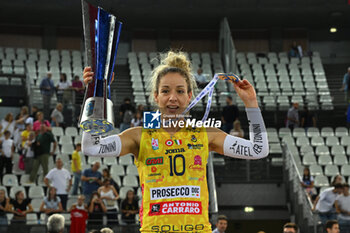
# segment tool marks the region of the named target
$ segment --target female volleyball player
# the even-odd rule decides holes
[[[258,105],[254,88],[247,80],[241,80],[234,84],[234,89],[245,104],[248,119],[250,123],[250,141],[229,135],[219,129],[211,127],[202,127],[198,128],[186,127],[181,128],[177,125],[169,128],[162,127],[158,129],[147,129],[139,127],[131,128],[119,134],[106,137],[100,137],[84,133],[82,143],[82,150],[84,154],[91,156],[120,156],[131,153],[135,156],[135,163],[138,169],[142,194],[142,206],[140,210],[141,232],[211,232],[211,226],[209,222],[208,209],[209,199],[207,187],[206,168],[209,150],[231,157],[245,159],[259,159],[267,156],[269,151],[267,135],[263,119]],[[173,120],[179,120],[175,115],[181,115],[188,105],[192,97],[195,86],[195,81],[190,68],[190,63],[183,53],[168,52],[162,60],[160,65],[154,70],[151,81],[154,100],[163,118],[170,118],[174,115]],[[92,81],[93,73],[90,67],[85,67],[84,72],[84,83]],[[116,150],[103,150],[109,145]]]

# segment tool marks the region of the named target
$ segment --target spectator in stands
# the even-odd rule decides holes
[[[141,117],[143,117],[144,107],[145,106],[141,104],[140,103],[137,107],[136,111],[141,113]]]
[[[291,129],[292,131],[295,128],[299,127],[299,114],[298,110],[299,104],[298,102],[294,102],[292,105],[292,107],[288,110],[287,117],[286,127]]]
[[[135,115],[131,121],[131,127],[142,126],[142,120],[141,113],[137,111]]]
[[[79,76],[75,76],[73,81],[72,83],[72,87],[75,92],[75,104],[80,105],[81,105],[83,100],[84,90],[85,89],[82,81],[79,80]]]
[[[101,180],[102,176],[100,172],[98,171],[100,167],[100,163],[99,162],[95,162],[92,166],[93,167],[84,170],[82,175],[81,179],[83,182],[83,193],[85,196],[87,201],[90,201],[92,193],[95,191],[97,191],[101,184],[102,184]]]
[[[102,222],[104,214],[105,212],[106,214],[107,210],[104,204],[104,203],[100,197],[99,193],[96,191],[94,191],[91,196],[90,202],[89,205],[89,217],[88,224],[91,225],[102,225]]]
[[[6,171],[5,174],[11,174],[12,172],[12,164],[13,156],[15,149],[14,144],[12,139],[10,139],[10,135],[11,135],[9,131],[5,131],[4,134],[5,138],[6,139],[2,140],[0,151],[0,176],[2,181],[3,171],[4,167]]]
[[[226,104],[227,104],[223,109],[222,115],[221,119],[223,124],[223,131],[224,131],[229,134],[233,127],[233,122],[237,120],[238,120],[239,115],[239,111],[237,106],[233,104],[233,101],[231,96],[227,96],[226,100]]]
[[[206,78],[203,74],[203,70],[200,68],[198,68],[197,72],[198,73],[194,75],[196,80],[197,86],[200,88],[204,88],[208,83],[207,79]]]
[[[130,128],[131,121],[133,117],[133,115],[135,111],[134,107],[131,105],[131,101],[130,98],[126,98],[125,97],[124,102],[120,107],[119,111],[122,121],[122,122],[120,125],[120,132],[122,132],[127,129]]]
[[[135,216],[139,211],[138,201],[136,198],[133,190],[130,190],[127,192],[126,199],[122,201],[121,205],[122,215],[122,221],[128,224],[135,224]]]
[[[27,119],[26,122],[27,123],[31,124],[33,127],[33,124],[36,118],[36,115],[39,110],[37,106],[32,106],[31,109],[31,113]]]
[[[233,126],[233,128],[230,132],[231,135],[238,137],[244,138],[244,132],[241,127],[241,124],[239,120],[235,120]]]
[[[34,155],[33,168],[30,175],[30,182],[35,182],[36,180],[40,164],[41,165],[43,169],[43,174],[45,177],[48,172],[48,160],[50,155],[54,156],[55,150],[56,152],[57,143],[51,131],[48,131],[46,126],[45,124],[41,124],[39,133],[36,137],[35,142],[33,147]],[[51,143],[53,143],[53,148],[51,152],[50,151]]]
[[[14,134],[14,141],[15,147],[20,149],[21,138],[21,134],[26,128],[26,121],[29,116],[29,111],[27,106],[22,106],[21,109],[20,113],[15,117],[16,124]]]
[[[27,212],[28,213],[34,212],[33,211],[33,209],[30,203],[30,200],[24,198],[24,193],[21,191],[17,191],[15,195],[15,199],[13,199],[10,201],[9,212],[13,213],[14,214],[13,218],[13,222],[16,223],[25,222]]]
[[[110,183],[110,181],[107,177],[107,179],[104,179],[102,184],[103,184],[98,190],[98,192],[107,210],[107,214],[108,224],[115,224],[117,223],[117,219],[118,205],[117,200],[119,199],[119,195],[115,189]]]
[[[21,142],[22,150],[24,146],[28,139],[29,135],[32,131],[32,125],[30,123],[26,123],[25,126],[25,130],[22,131],[21,136]]]
[[[340,232],[339,225],[337,220],[329,220],[325,225],[327,233],[338,233]]]
[[[85,233],[86,223],[87,218],[88,220],[88,208],[86,204],[84,202],[85,198],[84,195],[79,195],[77,202],[78,203],[73,204],[70,209],[69,211],[71,212],[71,220],[70,233]]]
[[[58,214],[53,214],[48,218],[47,227],[48,233],[64,233],[65,231],[65,219],[62,215]]]
[[[0,228],[1,232],[7,232],[7,228],[6,226],[8,225],[8,221],[6,213],[9,208],[9,198],[6,197],[6,194],[4,189],[0,189]]]
[[[283,233],[298,233],[298,226],[294,223],[293,223],[289,222],[291,223],[286,223],[283,227]]]
[[[44,118],[49,120],[51,101],[51,97],[53,96],[55,89],[55,87],[53,81],[51,80],[52,74],[50,73],[49,72],[45,78],[44,77],[40,84],[40,89],[42,94],[43,100],[43,104]]]
[[[337,218],[336,213],[336,211],[334,205],[336,198],[342,193],[343,189],[343,188],[342,184],[336,184],[335,183],[334,188],[330,188],[323,191],[316,199],[314,205],[313,210],[317,210],[318,212],[319,217],[322,223],[323,224],[324,224],[329,220],[333,220]]]
[[[65,127],[64,121],[64,117],[62,113],[63,109],[63,105],[61,103],[57,103],[56,108],[52,111],[51,116],[51,124],[52,126],[61,127]]]
[[[86,203],[85,205],[85,196],[83,195],[79,195],[77,201],[77,203],[74,203],[71,207],[69,211],[71,211],[75,209],[88,211],[88,207]]]
[[[13,136],[15,128],[16,122],[14,121],[13,114],[11,113],[7,113],[5,117],[1,122],[0,133],[0,140],[4,139],[4,133],[5,131],[9,131],[10,133],[10,138],[13,138]]]
[[[48,192],[47,197],[45,197],[40,207],[40,211],[48,215],[49,216],[55,213],[59,213],[64,211],[63,210],[61,200],[59,196],[57,196],[55,187],[49,187],[49,191]]]
[[[52,184],[52,187],[56,188],[57,192],[57,195],[60,197],[63,209],[66,210],[66,206],[68,197],[68,194],[72,185],[71,175],[70,175],[69,171],[64,168],[63,167],[63,163],[61,159],[62,158],[56,158],[56,168],[51,169],[44,179],[46,186],[50,188],[51,186]],[[51,182],[50,186],[49,180]]]
[[[60,103],[64,103],[63,100],[64,100],[63,96],[66,90],[68,90],[71,85],[69,81],[67,81],[67,77],[65,73],[61,73],[60,75],[60,79],[57,85],[56,84],[56,88],[57,102]]]
[[[309,167],[305,167],[303,173],[303,177],[301,182],[301,186],[305,189],[309,196],[311,197],[316,194],[316,189],[314,187],[314,177],[310,174],[310,170]]]
[[[295,57],[300,58],[302,55],[302,49],[300,45],[298,46],[296,41],[293,41],[292,46],[291,44],[291,48],[288,54],[289,57],[292,58],[290,57]]]
[[[119,186],[114,180],[111,176],[108,168],[104,168],[102,174],[102,178],[105,179],[109,179],[110,183],[115,189],[117,192],[118,194],[119,192]]]
[[[331,183],[331,186],[335,186],[335,184],[342,184],[343,182],[343,177],[342,176],[338,174],[339,175],[336,175],[333,179]]]
[[[45,125],[47,130],[51,131],[51,126],[48,120],[44,120],[44,114],[41,112],[37,112],[36,117],[37,120],[33,123],[33,132],[34,130],[37,134],[40,130],[40,126],[42,125]]]
[[[112,229],[105,227],[107,228],[103,228],[99,231],[101,231],[101,233],[114,233]]]
[[[228,220],[226,216],[224,215],[219,215],[216,223],[216,229],[214,229],[212,233],[225,233],[226,230],[228,225]]]
[[[336,210],[338,214],[338,220],[341,231],[341,233],[346,233],[350,232],[350,201],[349,188],[349,184],[345,183],[344,185],[343,183],[343,193],[336,198],[335,204]]]
[[[73,188],[72,193],[72,195],[77,195],[80,181],[81,181],[81,160],[80,153],[79,153],[81,150],[81,143],[77,143],[76,146],[76,148],[72,154],[71,170],[72,170],[74,178]]]
[[[343,80],[343,84],[340,90],[340,91],[344,91],[345,95],[345,101],[346,99],[347,103],[349,103],[350,93],[349,89],[350,77],[350,68],[349,66],[347,72],[344,76]]]
[[[32,130],[32,132],[30,132],[29,136],[24,144],[22,152],[24,156],[25,172],[26,174],[30,174],[33,167],[34,153],[33,148],[32,150],[33,145],[35,142],[35,134]]]
[[[308,106],[304,106],[304,110],[301,114],[301,127],[305,128],[306,130],[310,127],[316,127],[316,119],[314,113],[309,111],[310,110],[306,107]]]

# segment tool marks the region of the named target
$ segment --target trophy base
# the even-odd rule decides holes
[[[81,119],[80,126],[85,132],[92,134],[99,135],[104,134],[114,129],[113,104],[111,100],[107,99],[105,105],[104,98],[100,97],[91,97],[85,100],[83,115]],[[104,111],[104,106],[106,106],[106,111]]]

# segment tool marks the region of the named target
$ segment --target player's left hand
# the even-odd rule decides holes
[[[239,80],[239,81],[234,83],[234,88],[239,97],[241,98],[247,108],[257,108],[258,106],[258,104],[256,94],[254,87],[250,84],[248,80]]]

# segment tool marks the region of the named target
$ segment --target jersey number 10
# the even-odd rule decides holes
[[[182,176],[185,172],[185,159],[183,155],[182,154],[178,154],[173,157],[174,156],[168,156],[170,161],[170,176],[173,176],[175,172],[176,177],[177,176]],[[182,171],[177,171],[177,167],[176,164],[178,159],[182,159],[182,164],[183,166]]]

